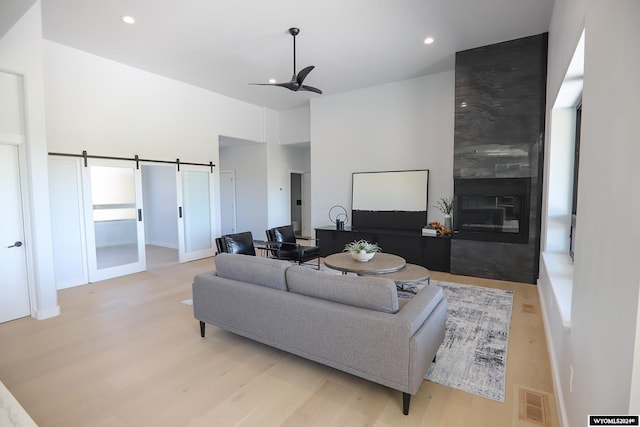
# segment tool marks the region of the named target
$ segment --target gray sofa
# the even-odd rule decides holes
[[[363,277],[334,274],[268,258],[222,253],[215,257],[216,271],[195,276],[193,284],[193,303],[194,317],[200,321],[201,337],[205,337],[205,324],[207,323],[254,340],[403,392],[403,413],[408,414],[411,395],[415,395],[444,338],[447,304],[441,288],[427,285],[412,299],[399,301],[394,281],[380,277]]]

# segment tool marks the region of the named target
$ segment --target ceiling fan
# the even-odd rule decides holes
[[[253,85],[267,85],[283,87],[293,91],[308,91],[322,94],[322,90],[311,86],[304,85],[303,82],[309,73],[314,69],[314,65],[303,68],[299,73],[296,73],[296,46],[295,38],[300,32],[299,28],[291,27],[288,31],[293,37],[293,74],[290,81],[281,83],[249,83]]]

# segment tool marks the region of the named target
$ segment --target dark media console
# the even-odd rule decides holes
[[[417,264],[434,271],[450,272],[450,255],[451,239],[447,237],[438,237],[422,236],[421,231],[353,227],[346,226],[343,230],[336,230],[335,226],[315,228],[321,256],[325,257],[331,254],[342,252],[346,244],[356,240],[366,240],[379,245],[383,252],[403,257],[407,263]]]

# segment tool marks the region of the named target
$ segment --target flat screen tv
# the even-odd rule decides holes
[[[407,170],[405,171],[356,172],[352,173],[352,226],[358,228],[370,228],[419,230],[426,224],[427,218],[429,170]]]

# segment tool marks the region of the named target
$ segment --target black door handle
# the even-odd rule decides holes
[[[138,209],[138,221],[141,222],[142,222],[142,209]]]
[[[21,247],[23,243],[21,241],[17,241],[12,245],[7,247],[7,248],[20,247]]]
[[[179,218],[182,218],[183,214],[182,213],[182,207],[179,207]]]

